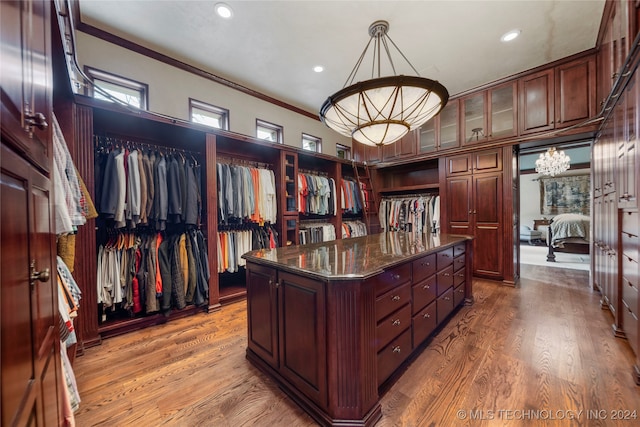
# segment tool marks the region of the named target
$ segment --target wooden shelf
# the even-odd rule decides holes
[[[407,186],[388,188],[383,188],[378,191],[381,193],[394,193],[414,191],[429,190],[439,190],[440,187],[439,183],[435,183],[431,184],[425,184],[419,185]]]

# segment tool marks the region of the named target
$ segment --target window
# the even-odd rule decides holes
[[[321,139],[307,134],[302,133],[302,148],[305,150],[321,153]]]
[[[349,160],[351,159],[351,151],[349,147],[340,144],[336,144],[336,156],[342,159]]]
[[[148,109],[148,85],[99,70],[88,67],[84,70],[92,80],[94,85],[103,91],[92,88],[88,95],[98,99],[113,101],[108,97],[101,92],[104,91],[113,97],[129,105],[142,109]]]
[[[283,130],[282,126],[281,126],[257,119],[256,122],[256,134],[257,138],[265,140],[276,143],[283,144]]]
[[[229,130],[229,110],[222,108],[189,98],[190,106],[189,104],[190,112],[190,119],[192,122],[202,124],[216,128],[225,130]]]

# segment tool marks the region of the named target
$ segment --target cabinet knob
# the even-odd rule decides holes
[[[400,279],[400,275],[399,274],[396,274],[392,275],[392,277],[394,280],[398,280]]]
[[[399,326],[401,323],[400,319],[395,319],[392,323],[393,326]]]
[[[427,285],[425,285],[424,284],[423,289],[427,290],[425,289],[430,289],[430,287],[427,283]]]
[[[40,271],[36,271],[35,266],[35,261],[32,261],[31,265],[31,269],[30,278],[32,284],[37,280],[41,282],[47,282],[50,278],[50,272],[49,268],[45,268],[44,270]]]
[[[425,313],[423,316],[423,318],[427,319],[425,318],[430,318],[430,314],[429,313]]]
[[[396,295],[392,296],[391,300],[394,301],[398,301],[400,300],[400,296],[399,295]]]
[[[31,133],[33,127],[37,127],[38,129],[43,130],[47,128],[48,126],[45,115],[43,113],[39,112],[32,113],[28,108],[24,113],[25,116],[26,130]]]
[[[393,349],[393,353],[400,353],[401,351],[401,350],[400,346],[395,346]]]

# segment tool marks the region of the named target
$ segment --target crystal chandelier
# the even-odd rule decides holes
[[[536,172],[545,175],[555,176],[555,175],[563,172],[569,169],[570,165],[570,156],[565,155],[564,151],[556,151],[555,147],[550,147],[546,153],[541,154],[535,163],[535,168]]]
[[[411,130],[418,128],[431,118],[438,114],[447,103],[449,96],[447,89],[439,82],[422,77],[386,33],[389,27],[388,21],[375,21],[369,28],[370,39],[347,80],[343,89],[328,97],[320,109],[320,120],[338,133],[370,146],[390,144],[400,139]],[[389,43],[395,48],[415,72],[416,76],[395,75],[395,68],[391,56]],[[373,59],[371,79],[354,83],[359,68],[373,41]],[[381,78],[381,51],[383,47],[394,75]]]

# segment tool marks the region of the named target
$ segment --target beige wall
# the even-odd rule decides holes
[[[86,34],[78,31],[77,36],[77,49],[80,66],[88,66],[144,83],[149,85],[149,110],[184,120],[189,120],[189,110],[188,99],[192,98],[230,110],[229,119],[230,131],[255,137],[256,118],[283,126],[284,144],[301,147],[302,132],[322,139],[322,153],[336,156],[336,143],[351,147],[351,140],[336,133],[319,121],[280,107],[220,84]]]

